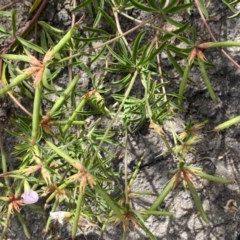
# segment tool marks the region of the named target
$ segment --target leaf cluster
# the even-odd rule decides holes
[[[198,168],[186,164],[187,155],[194,150],[194,146],[201,139],[198,133],[204,124],[188,124],[182,133],[173,132],[171,137],[164,132],[165,123],[183,110],[182,105],[191,67],[195,64],[200,70],[211,99],[216,103],[217,99],[207,73],[206,66],[210,66],[203,54],[203,49],[207,49],[240,45],[231,41],[202,43],[196,45],[197,33],[189,23],[176,20],[179,14],[189,14],[194,5],[191,1],[183,1],[99,0],[85,0],[71,10],[73,14],[86,13],[93,20],[80,19],[66,31],[57,28],[44,21],[38,21],[36,25],[39,31],[34,42],[30,39],[31,34],[20,37],[17,32],[17,10],[0,12],[0,16],[5,16],[12,19],[12,30],[9,31],[0,26],[0,38],[6,39],[10,36],[16,40],[16,45],[9,45],[9,49],[0,56],[2,62],[0,97],[7,97],[19,105],[19,112],[9,119],[10,130],[6,131],[17,140],[12,154],[18,161],[17,168],[9,170],[3,144],[0,145],[3,172],[0,175],[4,180],[1,186],[3,195],[0,199],[2,203],[1,214],[6,221],[1,223],[3,227],[1,238],[3,239],[10,223],[11,215],[16,214],[24,229],[26,236],[30,239],[31,235],[19,209],[31,207],[39,210],[40,203],[30,206],[24,205],[20,197],[26,183],[44,199],[43,208],[50,208],[51,213],[46,223],[44,231],[49,233],[53,224],[51,216],[60,216],[72,226],[72,238],[75,238],[82,220],[99,225],[103,234],[108,224],[115,223],[122,224],[124,240],[132,225],[142,229],[150,239],[157,239],[144,224],[151,215],[173,215],[172,213],[160,211],[159,206],[169,193],[181,182],[191,194],[203,221],[208,221],[193,181],[194,176],[222,183],[230,183],[227,179],[209,175]],[[148,192],[134,192],[133,183],[140,170],[141,159],[132,174],[127,171],[127,143],[129,134],[136,133],[146,125],[155,131],[169,150],[161,155],[172,154],[177,160],[178,166],[173,171],[173,177],[147,210],[135,210],[132,200],[140,195],[153,195]],[[167,56],[167,62],[181,79],[178,92],[164,63],[163,56]],[[125,168],[123,172],[119,171],[113,166],[118,156],[116,149],[123,151]],[[128,13],[132,11],[143,12],[150,17],[142,20]],[[32,14],[40,5],[41,1],[35,0],[29,10]],[[198,1],[202,12],[207,18],[208,14],[204,1]],[[215,128],[216,132],[240,121],[236,119],[229,124]],[[123,17],[133,27],[124,31]],[[82,87],[83,77],[89,82],[88,87]],[[125,144],[119,141],[119,135],[124,135],[126,139]],[[233,2],[223,1],[230,7],[234,6]],[[63,205],[64,214],[58,213]],[[60,80],[64,75],[64,83]]]

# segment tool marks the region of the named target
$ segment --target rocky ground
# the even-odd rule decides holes
[[[178,188],[167,198],[162,207],[175,213],[174,217],[149,218],[147,225],[151,231],[158,239],[175,240],[189,240],[193,239],[202,240],[235,240],[240,239],[240,215],[239,210],[240,200],[240,182],[239,177],[240,163],[239,159],[240,153],[240,125],[235,126],[224,132],[216,133],[212,131],[214,126],[230,118],[240,114],[240,90],[239,86],[240,70],[233,66],[218,50],[206,51],[206,58],[216,66],[209,70],[212,84],[220,101],[216,107],[209,99],[207,92],[200,78],[198,71],[193,69],[194,76],[199,84],[188,87],[185,104],[186,112],[176,117],[171,124],[177,128],[184,122],[191,119],[197,122],[208,120],[208,124],[202,133],[202,141],[197,146],[195,152],[188,161],[204,168],[206,172],[233,179],[233,183],[226,186],[214,183],[204,182],[198,182],[198,191],[210,220],[210,224],[203,223],[199,218],[189,193]],[[169,169],[175,166],[174,159],[169,157],[159,158],[158,154],[162,151],[163,145],[156,134],[148,128],[132,135],[131,140],[128,144],[129,150],[129,167],[133,166],[139,157],[143,157],[144,163],[135,182],[133,190],[144,190],[153,192],[157,194],[163,187],[169,178],[167,174]],[[231,12],[219,1],[210,1],[212,11],[210,25],[219,40],[233,40],[238,41],[240,37],[240,18],[229,19]],[[56,26],[62,26],[67,29],[71,23],[71,17],[70,13],[71,1],[67,0],[61,1],[51,0],[41,18]],[[35,239],[44,239],[42,232],[45,216],[27,210],[24,214]],[[23,26],[28,19],[29,1],[20,1],[7,9],[18,8],[19,26]],[[205,41],[210,39],[199,19],[198,13],[194,11],[189,19],[198,29],[198,35]],[[24,233],[16,219],[13,223],[9,232],[9,240],[25,240]],[[85,237],[80,231],[78,239],[98,239],[99,230],[96,226],[92,226],[86,230]],[[56,226],[55,236],[45,239],[70,239],[67,226],[60,227]],[[110,226],[103,239],[120,239],[119,228],[115,226]],[[137,207],[144,207],[150,205],[154,198],[145,196],[133,200]],[[147,239],[139,230],[133,227],[129,239],[139,240]],[[239,54],[240,48],[229,48],[228,52],[236,61],[240,62]],[[11,146],[12,140],[6,136],[5,146]],[[0,7],[12,2],[8,0],[1,0]],[[8,21],[0,17],[0,24],[8,25]],[[2,116],[7,117],[2,109]],[[10,155],[11,149],[7,149]],[[2,47],[6,44],[2,42]]]

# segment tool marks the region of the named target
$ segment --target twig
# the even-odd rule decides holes
[[[73,55],[73,50],[71,46],[69,49],[69,56],[70,58],[68,64],[69,81],[70,82],[71,82],[73,78],[72,65],[73,60],[71,56]],[[76,22],[76,16],[74,12],[72,14],[72,18],[71,27],[75,27],[74,26]],[[73,10],[76,6],[76,0],[73,0],[72,3],[73,7],[72,5]],[[75,40],[71,39],[72,45],[74,45],[74,41]]]
[[[206,28],[209,34],[214,42],[218,42],[217,41],[207,22],[206,19],[203,14],[197,0],[194,0],[194,2],[200,15],[204,25],[205,25]],[[240,65],[223,49],[220,49],[223,54],[224,54],[226,58],[227,57],[229,61],[233,63],[236,67],[240,69]]]
[[[38,19],[41,13],[47,4],[48,2],[48,0],[43,0],[40,6],[35,14],[32,19],[28,21],[17,36],[24,36],[30,28]],[[0,51],[0,85],[2,85],[2,79],[1,81],[2,72],[3,60],[2,55],[6,53],[14,46],[17,41],[17,39],[15,35],[14,37],[7,46]],[[8,92],[8,94],[13,101],[28,115],[31,116],[31,112],[30,114],[20,103],[12,94]],[[18,2],[18,0],[16,0],[11,3],[1,8],[0,9],[1,10],[6,9],[6,8],[11,6],[14,3]]]
[[[90,48],[91,47],[86,48],[86,51],[90,49],[91,49],[95,50],[103,47],[106,46],[111,43],[114,42],[119,39],[123,37],[124,36],[125,36],[134,31],[140,27],[154,20],[157,17],[152,17],[146,20],[141,22],[141,23],[134,27],[128,30],[121,35],[120,34],[117,36],[103,43],[101,43],[95,46]],[[73,54],[71,57],[72,58],[77,57],[83,54],[81,53],[83,52],[78,52],[80,53]],[[59,63],[63,62],[67,60],[69,60],[70,57],[66,57],[67,58],[64,58],[60,60],[59,59]]]
[[[113,12],[117,28],[118,33],[121,37],[122,35],[122,38],[124,42],[128,49],[129,53],[130,53],[132,52],[128,42],[127,41],[127,40],[123,34],[123,32],[119,21],[118,12],[113,9]]]
[[[49,0],[43,0],[32,19],[28,21],[17,36],[24,36],[33,24],[37,21],[40,16],[40,15],[47,4]],[[18,38],[14,37],[13,38],[8,45],[1,50],[0,53],[2,55],[8,52],[14,45],[17,41],[17,39]],[[2,74],[2,66],[3,60],[1,56],[0,57],[0,77]]]
[[[13,5],[19,1],[20,0],[16,0],[12,1],[12,2],[1,7],[0,6],[0,11],[1,11],[5,10],[9,8]]]
[[[10,91],[8,91],[8,94],[13,101],[19,108],[23,110],[23,112],[24,112],[29,116],[31,117],[32,115],[22,104],[18,101]]]

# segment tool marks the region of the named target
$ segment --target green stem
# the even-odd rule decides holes
[[[32,125],[32,141],[31,139],[32,145],[35,145],[37,141],[38,135],[39,137],[40,121],[40,116],[41,102],[42,90],[42,86],[41,81],[38,86],[37,85],[35,91],[34,104],[33,108]]]
[[[44,231],[46,233],[48,233],[49,229],[52,219],[49,217],[45,226]],[[55,201],[51,210],[51,212],[55,212],[58,206],[59,202],[56,198]]]
[[[85,106],[86,102],[87,101],[85,97],[83,97],[82,101],[80,103],[73,113],[71,117],[69,119],[67,123],[63,129],[62,131],[64,135],[68,129],[69,129],[76,117],[83,108]]]
[[[180,84],[179,91],[178,101],[179,105],[182,105],[183,97],[185,90],[188,79],[189,74],[191,66],[191,64],[189,62],[189,60],[185,68],[182,80]]]
[[[68,124],[68,121],[62,120],[64,121],[51,121],[51,125],[62,126]],[[86,123],[83,121],[73,121],[71,125],[75,125],[80,126],[78,125],[83,125]]]
[[[108,193],[104,190],[97,184],[96,184],[94,188],[99,195],[101,195],[101,197],[105,200],[107,204],[112,210],[119,220],[123,222],[124,221],[124,217],[122,212],[121,209],[121,208],[116,201],[111,198]]]
[[[74,34],[76,30],[80,23],[80,21],[78,21],[61,39],[57,44],[57,45],[54,46],[51,51],[51,54],[54,55],[61,50],[61,49],[71,38]]]
[[[89,168],[91,168],[91,167],[95,161],[96,158],[99,153],[100,150],[103,144],[103,143],[107,136],[114,123],[115,123],[117,118],[125,103],[131,91],[136,79],[138,74],[138,70],[135,70],[135,71],[127,89],[124,95],[124,97],[116,113],[111,121],[108,125],[102,139],[101,140],[93,156],[90,161]]]
[[[72,239],[75,239],[77,231],[79,219],[82,206],[84,194],[84,192],[80,192],[79,197],[78,195],[77,205],[75,213],[73,225],[72,230]]]
[[[191,182],[187,182],[187,185],[191,194],[191,195],[198,210],[200,215],[205,222],[208,223],[209,221],[206,214],[204,210],[200,199],[196,190]]]
[[[200,69],[204,82],[207,87],[209,94],[212,100],[216,103],[217,103],[217,98],[214,92],[210,81],[207,74],[204,63],[200,58],[198,58],[198,62]]]
[[[6,163],[7,161],[5,151],[3,146],[2,135],[1,135],[0,136],[0,147],[1,157],[2,173],[6,173],[7,171],[7,163]],[[4,178],[5,184],[8,187],[6,188],[10,188],[10,183],[8,177],[6,177]],[[1,129],[0,127],[0,134],[1,134]]]
[[[123,229],[123,233],[122,240],[126,240],[127,238],[127,231]]]
[[[30,77],[31,74],[23,73],[19,75],[11,81],[11,84],[10,82],[7,86],[6,84],[3,88],[0,88],[0,96],[4,95],[5,94],[12,88],[16,86],[23,81],[29,77]]]
[[[223,41],[221,42],[206,42],[198,45],[197,47],[203,49],[209,48],[224,47],[238,47],[240,46],[240,42],[234,41]]]
[[[8,209],[7,216],[7,217],[4,223],[4,227],[3,231],[2,229],[1,240],[5,240],[5,235],[7,230],[9,226],[11,214],[11,213]]]
[[[81,165],[80,161],[76,160],[75,160],[68,155],[59,148],[52,143],[48,141],[46,141],[46,144],[60,156],[67,161],[70,165],[75,166],[78,164]]]
[[[233,125],[240,123],[240,116],[236,116],[238,117],[235,117],[231,119],[220,124],[214,128],[214,131],[220,131],[228,128],[232,126]]]
[[[127,145],[128,139],[128,133],[129,132],[125,131],[125,145],[124,143],[125,147],[124,160],[124,176],[125,192],[125,204],[128,204],[129,203],[128,190],[129,192],[128,185],[128,167],[127,163],[128,155],[128,149],[127,147],[128,143]]]
[[[169,193],[173,188],[174,186],[175,180],[174,176],[167,184],[164,188],[160,194],[148,210],[149,211],[154,211],[158,208]],[[147,220],[150,215],[143,217],[145,221]]]
[[[61,96],[56,102],[51,109],[47,114],[47,115],[51,117],[62,105],[68,96],[72,91],[76,84],[79,79],[80,76],[78,75],[76,75],[70,83],[68,87],[61,95]]]
[[[24,220],[22,216],[19,212],[16,212],[19,222],[20,222],[24,232],[25,236],[29,239],[31,239],[31,235],[25,221]]]
[[[4,59],[16,61],[22,61],[31,63],[31,58],[29,56],[16,54],[3,54],[1,57]]]

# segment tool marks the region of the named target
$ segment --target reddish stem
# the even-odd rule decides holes
[[[200,15],[204,25],[205,25],[206,28],[209,34],[214,42],[218,42],[217,41],[207,22],[205,18],[203,13],[202,12],[197,0],[194,0],[194,2]],[[227,57],[229,61],[233,63],[236,67],[240,69],[240,66],[225,50],[221,49],[220,49],[222,53],[223,53],[225,57]]]
[[[0,7],[0,11],[1,11],[5,10],[9,8],[13,5],[19,1],[20,0],[15,0],[10,3]]]
[[[32,19],[28,21],[17,36],[24,36],[30,28],[38,19],[43,10],[46,6],[49,0],[43,0]],[[17,39],[15,35],[12,40],[11,40],[9,44],[0,51],[0,55],[2,55],[8,52],[14,45],[17,41]],[[1,56],[0,57],[0,78],[2,74],[2,66],[3,60]],[[1,79],[0,82],[1,84]]]

